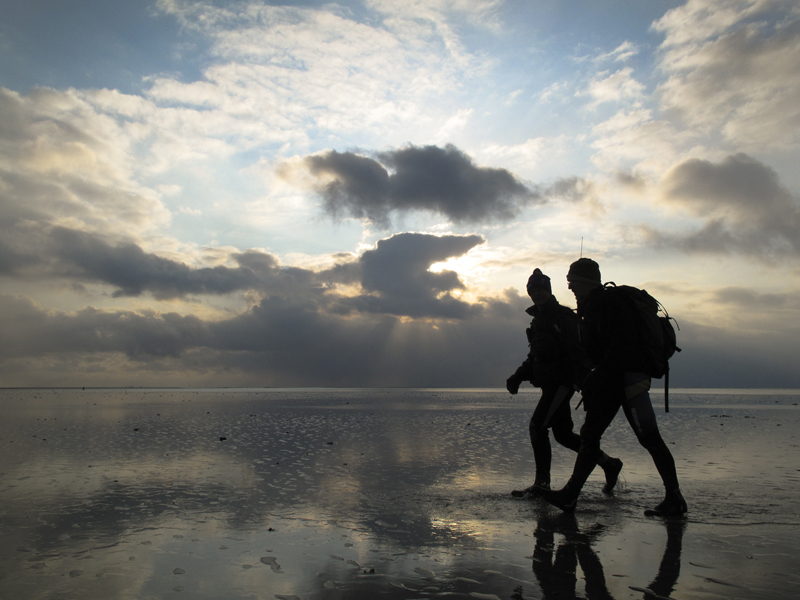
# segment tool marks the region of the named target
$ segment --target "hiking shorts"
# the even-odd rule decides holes
[[[626,418],[640,441],[649,434],[657,430],[657,420],[649,397],[650,377],[640,373],[625,373],[622,377],[613,379],[608,385],[598,391],[587,404],[586,417],[580,433],[583,442],[598,443],[605,431],[611,423],[619,410],[622,406]]]

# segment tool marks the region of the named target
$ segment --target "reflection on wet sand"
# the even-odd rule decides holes
[[[637,459],[635,441],[626,446],[627,430],[609,430],[609,441],[626,455],[627,481],[614,498],[600,494],[601,480],[590,480],[580,512],[569,516],[538,502],[512,499],[507,492],[532,470],[524,426],[530,406],[501,394],[447,394],[398,390],[393,392],[101,392],[61,391],[0,393],[2,455],[0,469],[0,598],[160,598],[178,594],[194,598],[415,598],[448,595],[469,598],[611,598],[706,597],[734,589],[741,599],[776,597],[800,583],[792,567],[798,529],[790,480],[798,467],[788,430],[769,493],[756,514],[753,491],[729,478],[717,484],[692,478],[693,468],[682,466],[693,507],[688,522],[645,519],[640,510],[660,494],[644,456]],[[676,401],[675,418],[704,432],[703,444],[723,446],[735,425],[747,431],[750,445],[761,455],[752,419],[726,420],[724,433],[709,425],[711,416],[699,409],[682,413]],[[567,476],[571,456],[554,457],[554,475]],[[761,436],[770,443],[778,441],[774,427]],[[684,434],[686,455],[697,439]]]
[[[546,515],[539,519],[534,534],[536,542],[533,557],[533,569],[545,600],[576,598],[577,570],[579,564],[585,579],[585,597],[590,600],[608,600],[613,598],[608,589],[602,563],[593,548],[594,543],[607,530],[600,522],[581,530],[574,514]],[[664,519],[667,532],[667,541],[657,575],[647,587],[628,586],[631,590],[643,592],[645,598],[665,598],[671,596],[680,575],[682,538],[686,525],[685,519]],[[556,534],[563,539],[556,543]]]

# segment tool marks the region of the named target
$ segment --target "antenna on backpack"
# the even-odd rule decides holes
[[[580,258],[582,258],[583,246],[583,240],[584,238],[582,236],[581,241],[580,254]]]

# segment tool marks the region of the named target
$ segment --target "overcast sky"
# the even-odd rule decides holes
[[[604,280],[645,287],[678,319],[681,354],[671,361],[673,387],[800,387],[800,40],[800,4],[795,0],[384,0],[306,1],[82,0],[75,2],[13,0],[0,4],[0,386],[338,386],[501,387],[526,355],[525,280],[536,266],[549,275],[561,304],[576,306],[564,280],[569,264],[582,254],[599,261]]]

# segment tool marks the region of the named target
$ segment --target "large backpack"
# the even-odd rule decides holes
[[[652,378],[659,379],[664,378],[665,386],[665,411],[669,412],[668,396],[669,382],[669,360],[675,353],[682,351],[677,345],[676,333],[671,321],[680,329],[676,321],[670,316],[663,305],[644,290],[624,285],[618,286],[612,282],[605,284],[604,289],[609,293],[621,295],[632,308],[636,316],[637,333],[641,349],[647,360],[649,370],[648,375]]]

